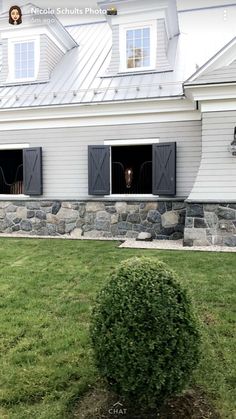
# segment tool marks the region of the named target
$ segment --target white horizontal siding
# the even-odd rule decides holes
[[[191,190],[199,167],[201,151],[201,121],[189,121],[185,122],[175,122],[118,126],[81,127],[73,128],[25,130],[8,132],[0,132],[0,143],[22,143],[26,142],[33,146],[41,146],[43,153],[43,168],[44,198],[53,199],[59,198],[66,199],[78,199],[88,196],[87,161],[87,155],[88,145],[99,144],[103,144],[105,140],[124,139],[129,143],[129,139],[159,138],[159,142],[176,141],[177,145],[177,196],[187,196]]]
[[[202,129],[202,156],[200,168],[192,191],[189,197],[192,200],[236,200],[236,156],[232,156],[229,150],[229,146],[233,139],[234,129],[236,125],[236,111],[230,112],[215,112],[203,114]]]

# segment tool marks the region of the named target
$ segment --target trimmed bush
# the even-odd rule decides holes
[[[153,407],[159,405],[169,396],[181,391],[190,380],[192,372],[198,361],[200,339],[190,302],[185,292],[177,281],[174,273],[162,262],[142,257],[144,258],[132,258],[122,262],[105,287],[97,297],[97,303],[93,311],[91,333],[96,363],[101,375],[105,378],[114,391],[133,402],[146,407]]]

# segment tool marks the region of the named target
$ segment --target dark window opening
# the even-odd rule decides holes
[[[131,146],[115,146],[111,148],[112,153],[112,194],[152,194],[152,145],[133,145]]]
[[[23,194],[23,154],[22,150],[1,150],[0,153],[0,194]]]

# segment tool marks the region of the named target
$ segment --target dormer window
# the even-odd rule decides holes
[[[132,71],[149,70],[155,68],[155,57],[156,45],[155,28],[156,22],[149,22],[147,23],[138,23],[134,25],[122,25],[120,28],[120,48],[121,66],[120,71]]]
[[[8,82],[17,82],[32,81],[36,80],[38,71],[40,51],[39,50],[39,37],[27,39],[11,39],[9,42],[8,54],[9,72]]]
[[[35,43],[32,41],[28,42],[23,42],[15,43],[14,46],[15,71],[15,79],[23,79],[34,78],[35,76]]]

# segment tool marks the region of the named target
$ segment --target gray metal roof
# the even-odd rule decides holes
[[[75,40],[79,46],[67,52],[57,65],[52,73],[50,81],[46,83],[35,83],[22,85],[0,86],[0,108],[12,108],[42,106],[55,105],[113,101],[143,99],[161,97],[177,96],[183,94],[182,83],[184,79],[179,51],[177,51],[175,70],[167,72],[154,72],[123,75],[107,75],[106,71],[110,63],[112,41],[111,30],[107,22],[98,22],[96,23],[67,27],[68,32]]]

